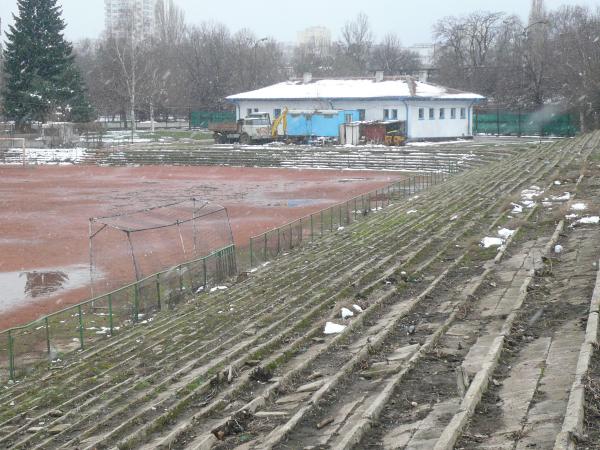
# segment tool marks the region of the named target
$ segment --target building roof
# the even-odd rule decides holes
[[[410,99],[463,100],[484,101],[484,96],[426,83],[404,79],[386,80],[378,82],[373,79],[327,79],[317,80],[306,83],[299,81],[287,81],[253,91],[238,94],[227,97],[229,101],[250,100],[283,100],[352,99]],[[411,88],[415,89],[411,94]]]

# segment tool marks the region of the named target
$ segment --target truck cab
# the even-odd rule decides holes
[[[238,121],[238,130],[240,134],[239,141],[243,144],[249,144],[260,141],[271,141],[271,122],[269,113],[256,112],[251,114],[244,118]]]

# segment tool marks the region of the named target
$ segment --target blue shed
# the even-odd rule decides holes
[[[324,137],[339,138],[340,126],[345,123],[354,122],[359,120],[359,110],[289,110],[287,114],[287,136],[294,137]]]

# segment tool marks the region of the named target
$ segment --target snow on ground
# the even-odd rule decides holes
[[[27,162],[34,164],[68,164],[81,162],[85,157],[87,150],[84,148],[77,147],[75,148],[57,148],[53,149],[33,148],[27,148],[25,152]],[[18,148],[11,148],[6,153],[7,164],[22,164],[22,149]]]
[[[485,237],[480,241],[480,246],[486,249],[492,247],[498,247],[502,246],[504,242],[502,238],[492,237]]]
[[[501,228],[500,230],[499,228],[498,234],[500,237],[501,238],[505,240],[507,239],[515,233],[515,230],[511,230],[506,228]]]
[[[324,330],[324,334],[328,335],[329,334],[337,334],[343,332],[346,327],[345,325],[341,325],[331,322],[326,322],[325,328]]]
[[[571,210],[576,211],[582,211],[587,209],[587,206],[583,203],[576,203],[571,206]]]

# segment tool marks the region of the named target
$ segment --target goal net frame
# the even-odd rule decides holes
[[[227,208],[211,201],[192,197],[188,199],[138,210],[120,213],[108,216],[89,218],[89,256],[90,284],[92,297],[100,292],[95,292],[95,252],[94,239],[106,230],[111,229],[123,234],[126,242],[128,256],[131,260],[135,282],[138,282],[146,277],[180,264],[205,256],[216,250],[234,244],[232,228]],[[145,273],[140,266],[140,256],[131,237],[138,233],[151,232],[164,230],[168,231],[176,228],[178,239],[176,244],[172,239],[167,243],[179,246],[183,259],[175,264],[164,267],[156,267],[152,273]],[[227,241],[227,245],[220,245],[215,248],[207,247],[206,251],[202,252],[200,243],[202,238],[199,230],[204,221],[204,226],[210,226],[211,220],[217,217],[217,225]],[[191,223],[192,258],[186,256],[191,253],[186,248],[181,227]],[[191,211],[191,215],[185,214],[180,214],[173,218],[161,216],[161,212],[169,209],[174,211],[180,207],[187,213]],[[185,236],[188,241],[190,236]]]
[[[22,166],[27,166],[27,159],[25,142],[26,140],[25,138],[7,137],[0,137],[0,149],[4,149],[7,151],[16,148],[20,148],[18,147],[7,145],[9,146],[3,147],[2,142],[10,141],[14,142],[15,141],[20,141],[22,145],[20,145],[22,156],[21,155],[22,162]],[[1,162],[5,164],[6,163],[5,159],[7,157],[3,154]]]

